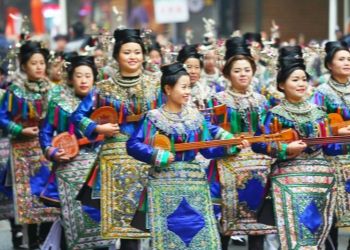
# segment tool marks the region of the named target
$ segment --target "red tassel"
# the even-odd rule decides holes
[[[97,172],[99,168],[98,164],[95,168],[93,173],[88,183],[88,186],[91,187],[92,187],[94,183],[97,176]]]

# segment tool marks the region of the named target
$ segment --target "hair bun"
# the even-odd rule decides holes
[[[201,58],[201,54],[199,54],[197,49],[198,45],[186,45],[180,50],[178,55],[177,60],[178,61],[182,63],[183,63],[189,58],[195,58],[199,59]]]
[[[246,44],[244,45],[249,45],[253,43],[251,42],[258,42],[260,45],[262,49],[264,46],[262,42],[262,38],[260,33],[246,32],[248,33],[246,33],[242,36],[243,42]]]
[[[142,40],[140,34],[141,34],[139,29],[116,29],[114,32],[115,43],[122,42],[123,44],[125,40],[132,38],[138,40]]]
[[[69,68],[70,67],[79,67],[77,66],[82,65],[95,66],[94,57],[92,56],[74,56],[67,59],[67,63],[68,61],[70,64]]]
[[[159,43],[155,41],[152,41],[152,43],[149,47],[149,51],[158,50],[156,51],[161,51],[161,47]]]
[[[327,42],[325,46],[325,50],[327,54],[331,52],[336,49],[339,50],[345,50],[349,51],[348,44],[344,41],[334,41],[330,42]]]
[[[303,55],[302,50],[300,46],[285,46],[280,49],[279,52],[278,63],[279,61],[279,69],[282,70],[293,68],[301,68],[305,70],[306,67],[304,63]]]
[[[184,66],[181,62],[173,62],[175,63],[168,64],[161,67],[161,70],[163,74],[163,76],[167,76],[174,75],[181,71],[187,72]]]
[[[39,53],[43,55],[46,62],[48,60],[49,56],[50,53],[48,49],[42,47],[42,45],[40,42],[32,41],[27,41],[27,42],[23,44],[20,48],[20,52],[19,54],[22,59],[23,57],[27,56],[31,57],[30,56],[36,53]]]
[[[234,56],[238,55],[242,55],[252,57],[249,48],[243,45],[243,41],[242,38],[238,37],[234,37],[229,39],[225,42],[226,49],[225,56],[225,60],[227,60]]]

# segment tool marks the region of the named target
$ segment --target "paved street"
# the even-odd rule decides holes
[[[1,221],[0,222],[0,250],[12,250],[11,236],[10,231],[10,226],[8,222],[9,221],[3,220]],[[341,250],[346,250],[348,239],[349,241],[350,233],[350,228],[345,228],[347,229],[341,229],[339,235],[339,244],[338,249]],[[232,245],[228,248],[231,250],[248,250],[247,246],[232,246]],[[265,245],[265,249],[268,250],[268,249]],[[277,247],[276,243],[275,244]],[[142,249],[145,250],[147,249]]]

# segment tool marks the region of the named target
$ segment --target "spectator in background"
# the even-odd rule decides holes
[[[336,26],[335,32],[337,41],[341,41],[343,37],[343,34],[339,27],[340,26]]]
[[[5,58],[9,49],[9,46],[13,46],[14,44],[14,43],[8,40],[4,34],[5,34],[5,30],[1,25],[0,27],[0,58],[3,59]],[[7,75],[8,62],[6,62],[1,65],[0,66],[1,67],[4,69],[4,75]]]
[[[350,48],[350,19],[348,20],[347,29],[347,35],[343,37],[343,38],[342,40],[346,42]]]
[[[69,30],[71,40],[70,42],[66,44],[64,51],[65,52],[69,52],[80,51],[80,50],[85,44],[87,40],[84,35],[85,29],[84,25],[82,22],[78,21],[71,26]]]
[[[56,47],[55,51],[58,52],[63,52],[65,49],[65,47],[69,41],[69,37],[67,35],[63,35],[59,34],[60,35],[57,35],[53,38],[56,43]]]

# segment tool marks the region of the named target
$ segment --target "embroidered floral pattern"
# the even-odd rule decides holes
[[[162,131],[168,135],[175,134],[186,134],[186,129],[193,130],[198,130],[203,124],[204,118],[197,109],[190,108],[185,106],[180,113],[171,113],[163,111],[162,112],[162,108],[154,110],[149,111],[146,116],[157,128]]]

